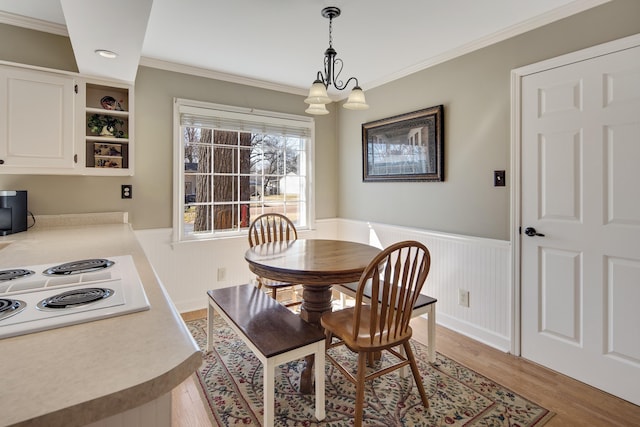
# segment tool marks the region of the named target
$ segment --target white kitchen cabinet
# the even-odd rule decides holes
[[[75,165],[74,117],[75,101],[75,80],[74,76],[13,67],[0,66],[0,173],[73,173]]]
[[[133,88],[130,84],[90,78],[74,73],[24,66],[12,63],[0,63],[0,174],[54,174],[116,176],[133,175],[134,166],[133,133]],[[96,128],[96,122],[105,124]]]

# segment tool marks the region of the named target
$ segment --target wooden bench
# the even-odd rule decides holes
[[[209,299],[208,316],[207,351],[213,350],[213,327],[214,311],[219,314],[246,344],[263,364],[264,372],[264,426],[273,426],[275,413],[274,405],[275,401],[275,368],[281,364],[311,355],[315,355],[315,415],[318,420],[325,419],[325,371],[325,335],[320,329],[306,322],[281,304],[250,283],[238,286],[207,291]]]
[[[412,318],[426,314],[428,319],[428,358],[430,363],[434,363],[436,360],[435,341],[436,317],[435,308],[437,299],[421,294],[418,298],[412,312]],[[355,298],[358,286],[358,282],[336,285],[332,288],[346,295]],[[370,282],[365,287],[363,295],[369,302],[371,299],[372,292]]]

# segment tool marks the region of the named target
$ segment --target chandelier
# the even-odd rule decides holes
[[[332,23],[333,19],[339,16],[341,12],[338,7],[327,7],[321,10],[322,16],[329,19],[329,47],[325,50],[324,57],[324,73],[318,70],[317,77],[310,89],[308,97],[303,101],[310,106],[304,111],[310,114],[317,115],[329,114],[326,105],[332,102],[327,93],[328,86],[332,85],[338,90],[344,90],[352,80],[356,83],[343,107],[348,109],[359,110],[369,109],[369,107],[366,103],[363,90],[359,86],[357,78],[351,77],[344,82],[338,78],[343,68],[343,61],[335,56],[338,54],[332,45]]]

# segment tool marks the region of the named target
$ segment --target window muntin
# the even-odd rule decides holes
[[[310,222],[311,192],[310,165],[313,121],[305,117],[289,116],[274,117],[263,112],[256,115],[246,114],[254,122],[238,121],[237,109],[231,107],[228,115],[215,104],[211,104],[215,108],[193,108],[186,102],[176,101],[179,154],[182,164],[179,168],[177,188],[179,193],[179,208],[174,221],[174,240],[186,240],[242,234],[248,227],[252,219],[263,213],[278,212],[286,215],[300,228],[308,227]]]

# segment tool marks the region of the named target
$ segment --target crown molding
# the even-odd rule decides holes
[[[577,0],[569,4],[557,8],[542,15],[527,20],[464,45],[416,64],[377,80],[371,81],[366,84],[366,89],[371,89],[407,76],[420,71],[456,58],[480,49],[505,40],[584,11],[611,1],[612,0]]]
[[[380,86],[480,49],[570,16],[611,1],[612,0],[578,0],[557,8],[549,12],[461,46],[408,67],[379,79],[368,82],[361,86],[367,90]],[[172,62],[146,57],[140,57],[139,65],[234,83],[303,96],[307,94],[307,89],[270,82]],[[0,11],[0,22],[11,25],[68,37],[68,32],[65,25],[40,20],[6,12]]]
[[[202,68],[167,61],[146,57],[141,57],[139,65],[175,72],[234,83],[287,93],[298,95],[306,95],[308,90],[300,88],[241,76]]]
[[[69,36],[66,25],[59,24],[41,20],[1,11],[0,12],[0,23],[16,26],[39,31],[67,37]]]

